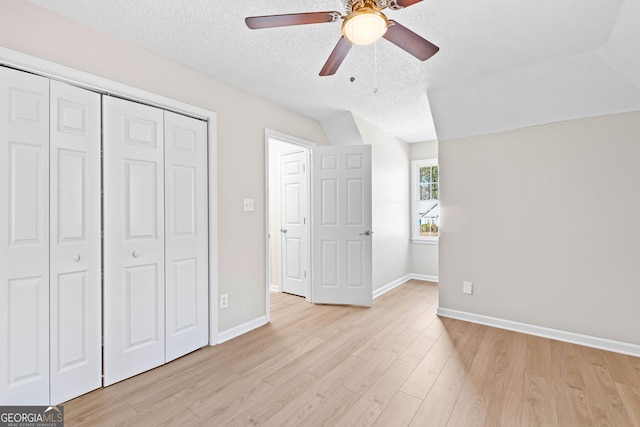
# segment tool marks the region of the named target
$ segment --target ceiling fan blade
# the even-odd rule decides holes
[[[439,51],[439,48],[433,44],[412,31],[394,21],[388,21],[391,23],[383,37],[417,58],[424,61],[432,56]]]
[[[351,41],[342,36],[329,57],[319,74],[321,76],[327,76],[335,74],[338,69],[343,61],[346,57],[352,47]]]
[[[396,4],[402,8],[405,8],[417,3],[421,2],[423,0],[397,0],[396,3]]]
[[[257,29],[278,27],[309,24],[334,22],[341,17],[340,12],[330,11],[322,12],[300,13],[252,17],[247,17],[245,20],[247,26],[251,29]]]

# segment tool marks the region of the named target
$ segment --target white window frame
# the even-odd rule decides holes
[[[418,222],[419,222],[418,213],[419,210],[418,205],[420,199],[419,192],[419,172],[421,167],[432,166],[438,166],[438,158],[430,158],[428,159],[415,160],[410,163],[412,164],[411,171],[411,188],[412,194],[411,198],[412,214],[412,241],[415,243],[438,244],[439,240],[439,236],[433,237],[420,236]],[[438,191],[440,191],[439,184],[438,186]]]

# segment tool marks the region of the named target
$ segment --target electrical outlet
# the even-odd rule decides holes
[[[464,281],[463,282],[463,293],[465,294],[472,295],[473,291],[473,287],[472,282]]]
[[[220,308],[223,309],[228,307],[228,294],[224,294],[220,295]]]
[[[244,211],[254,211],[254,199],[244,199],[243,202],[243,207]]]

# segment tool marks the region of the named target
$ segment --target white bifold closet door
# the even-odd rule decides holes
[[[208,341],[208,245],[207,126],[205,122],[177,114],[164,111],[165,139],[165,186],[166,204],[165,208],[166,276],[166,362],[207,345]]]
[[[0,67],[0,179],[0,300],[0,405],[25,405],[48,402],[49,398],[49,142],[49,79]]]
[[[101,367],[100,222],[100,124],[99,95],[61,83],[18,71],[0,67],[0,199],[4,207],[0,211],[0,405],[36,405],[57,404],[99,387]]]
[[[105,386],[153,368],[205,345],[208,337],[208,264],[206,123],[122,99],[103,97],[104,203],[104,382]]]
[[[163,364],[165,359],[164,298],[164,178],[163,110],[128,101],[104,96],[103,101],[103,148],[104,276],[104,385],[109,385]]]
[[[101,314],[100,179],[100,94],[51,80],[50,87],[51,111],[50,134],[50,238],[50,382],[51,404],[58,404],[100,387],[102,366]]]

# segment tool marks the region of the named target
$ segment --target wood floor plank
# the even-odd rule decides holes
[[[262,377],[265,378],[287,365],[305,355],[312,352],[324,343],[324,340],[313,336],[308,337],[303,339],[280,352],[270,357],[265,357],[262,362],[258,361],[254,361],[254,367],[245,372],[248,374],[256,373]]]
[[[355,349],[361,346],[372,334],[356,326],[345,331],[342,331],[334,336],[330,341],[308,357],[306,362],[304,363],[306,371],[318,377],[322,377],[332,370],[338,364],[352,355]]]
[[[551,360],[551,340],[544,338],[532,336],[525,336],[526,346],[526,373],[531,376],[544,378],[548,378],[552,375]]]
[[[616,384],[616,387],[621,398],[627,410],[633,426],[640,426],[640,387],[631,387],[624,384]]]
[[[402,392],[398,392],[389,403],[375,421],[373,425],[375,427],[390,427],[388,426],[400,427],[409,426],[414,416],[421,404],[422,400]]]
[[[437,308],[437,303],[432,305],[428,306],[425,310],[418,318],[408,325],[409,328],[416,329],[420,331],[424,331],[435,319],[435,316]]]
[[[173,406],[181,406],[190,404],[193,400],[193,395],[203,395],[219,393],[223,389],[233,382],[240,378],[240,375],[229,369],[220,369],[209,373],[205,376],[201,371],[199,376],[191,375],[177,381],[170,381],[171,388],[161,387],[157,389],[154,388],[152,393],[138,393],[130,398],[130,403],[139,415],[149,413],[161,408]]]
[[[237,426],[242,427],[252,425],[262,425],[289,404],[315,382],[317,378],[307,373],[302,373],[286,384],[277,388],[272,392],[267,394],[257,395],[251,402],[238,407],[228,415],[227,419],[222,421],[219,425],[230,426]]]
[[[452,353],[454,349],[454,345],[446,334],[442,334],[438,340],[412,373],[402,387],[401,391],[421,399],[424,399]]]
[[[484,400],[474,393],[462,389],[455,404],[450,417],[447,423],[447,427],[479,427],[485,425],[486,411]]]
[[[363,395],[386,371],[396,360],[397,358],[395,354],[382,350],[375,357],[370,360],[353,376],[344,384],[344,387],[357,393]]]
[[[435,381],[414,417],[410,425],[416,427],[446,426],[454,406],[460,394],[466,375],[466,371],[464,368],[464,362],[458,357],[450,357]]]
[[[509,331],[500,331],[498,335],[499,339],[495,342],[496,346],[494,349],[495,359],[492,381],[485,395],[481,396],[485,399],[487,409],[486,421],[492,425],[515,425],[522,419],[524,387],[524,378],[526,362],[526,343],[523,335]]]
[[[366,360],[351,356],[341,362],[333,369],[323,377],[319,379],[305,390],[294,400],[265,423],[266,426],[277,427],[282,427],[295,426],[299,424],[307,417],[338,391],[349,378],[359,371],[366,362]]]
[[[126,402],[115,404],[92,401],[90,405],[86,406],[81,406],[82,398],[73,399],[74,404],[64,403],[65,415],[65,426],[84,426],[89,425],[102,426],[115,425],[138,415],[131,406]]]
[[[463,388],[467,391],[480,396],[488,395],[492,388],[492,383],[494,379],[496,368],[496,348],[499,344],[502,331],[494,328],[488,328],[484,330],[483,344],[479,346],[475,355],[469,364],[468,373]]]
[[[464,427],[477,425],[496,426],[640,426],[640,358],[607,352],[437,316],[438,289],[436,284],[413,280],[377,298],[371,308],[309,304],[304,299],[286,294],[271,294],[271,323],[217,346],[204,348],[155,369],[64,403],[66,426],[137,426],[156,425],[268,426],[272,427],[358,425],[429,427],[434,426]]]
[[[525,426],[537,427],[554,426],[558,426],[557,411],[555,393],[550,379],[525,373],[524,379],[523,400],[523,405],[520,425]]]
[[[610,373],[607,360],[604,352],[590,348],[584,347],[578,347],[577,349],[580,359],[581,366],[586,389],[591,391],[588,395],[590,400],[593,413],[594,420],[597,425],[631,425],[631,420]]]
[[[356,403],[361,399],[361,395],[350,390],[341,387],[325,400],[312,412],[297,425],[302,426],[324,426],[331,427],[335,426]]]
[[[417,365],[431,349],[439,337],[440,336],[436,337],[422,334],[411,343],[398,357],[400,359]]]
[[[199,397],[193,400],[188,406],[195,414],[204,419],[223,419],[228,414],[240,406],[245,405],[257,396],[272,393],[276,388],[263,381],[257,376],[244,375],[218,392]]]
[[[558,413],[558,421],[559,425],[567,425],[590,426],[594,425],[593,413],[589,399],[585,391],[586,388],[581,369],[580,361],[573,344],[556,341],[551,341],[552,365],[552,372],[554,379],[554,393],[557,400],[556,405]]]
[[[637,371],[634,367],[633,361],[637,358],[622,354],[610,352],[603,352],[603,356],[606,361],[607,368],[612,378],[615,383],[624,384],[632,387],[640,382],[640,371]]]
[[[415,365],[397,359],[365,393],[362,398],[358,400],[340,420],[335,427],[344,427],[367,426],[372,425],[388,404],[393,398],[411,372],[415,369]]]

